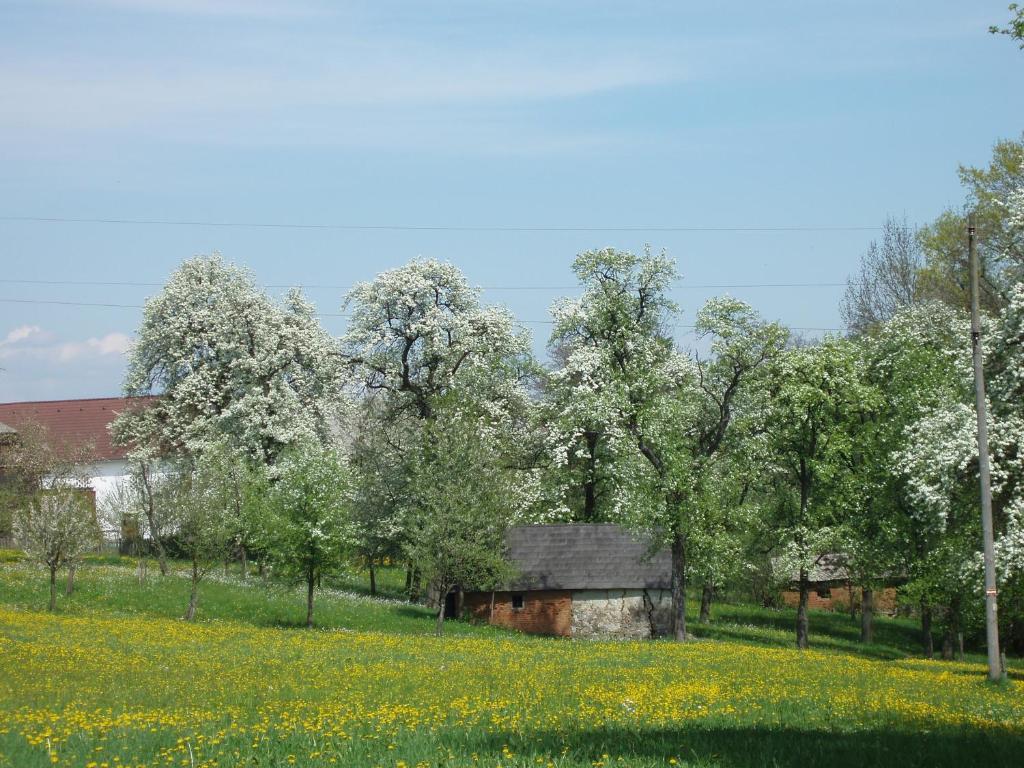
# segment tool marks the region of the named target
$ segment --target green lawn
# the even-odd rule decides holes
[[[792,646],[792,612],[720,604],[698,642],[598,642],[536,638],[448,621],[448,638],[433,638],[430,612],[395,599],[367,599],[365,573],[338,578],[318,600],[318,630],[296,629],[305,614],[301,590],[222,575],[203,584],[199,623],[178,621],[187,601],[187,580],[180,575],[137,582],[132,564],[83,567],[74,596],[60,598],[57,615],[46,614],[46,575],[25,563],[0,563],[0,766],[47,766],[346,766],[596,766],[1021,765],[1024,752],[1024,693],[1019,682],[990,686],[979,663],[946,663],[916,659],[917,629],[910,622],[879,620],[878,645],[858,647],[855,623],[845,614],[812,614],[813,651],[797,652]],[[401,592],[402,573],[383,573],[384,592]]]
[[[187,564],[172,563],[173,575],[162,579],[153,561],[142,584],[138,581],[134,561],[105,558],[102,565],[85,564],[77,573],[74,593],[70,598],[63,595],[64,583],[59,583],[58,612],[67,615],[90,615],[97,612],[109,615],[180,618],[188,604],[190,584]],[[405,573],[391,567],[378,576],[378,597],[370,597],[366,574],[353,572],[328,578],[315,598],[315,621],[319,627],[382,631],[411,634],[433,632],[435,615],[422,606],[411,605],[401,597]],[[199,620],[232,620],[260,627],[302,627],[305,623],[305,587],[266,581],[253,574],[243,581],[236,567],[229,575],[215,568],[200,583]],[[48,584],[45,572],[25,562],[5,565],[0,586],[0,603],[29,610],[46,608]],[[476,627],[460,622],[448,622],[451,634],[495,632],[492,628]]]

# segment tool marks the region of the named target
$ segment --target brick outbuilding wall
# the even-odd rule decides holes
[[[463,601],[464,611],[475,620],[529,633],[559,636],[570,636],[572,625],[572,597],[570,591],[551,591],[494,592],[493,614],[491,608],[492,592],[466,592]],[[513,608],[513,595],[522,595],[522,608]]]
[[[851,594],[850,588],[846,585],[837,585],[829,587],[828,597],[820,594],[818,585],[811,585],[808,597],[808,608],[813,609],[830,611],[835,610],[849,610]],[[887,587],[874,590],[874,609],[875,613],[895,615],[897,611],[897,592],[895,587]],[[782,591],[782,599],[784,604],[790,607],[797,607],[799,602],[799,592],[796,588]],[[854,586],[852,590],[853,605],[856,610],[860,609],[862,595],[860,587]]]

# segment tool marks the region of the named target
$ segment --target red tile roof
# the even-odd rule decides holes
[[[119,413],[134,406],[147,403],[154,398],[130,398],[116,397],[73,400],[43,401],[0,404],[0,421],[16,429],[25,424],[37,424],[46,428],[49,439],[58,444],[93,445],[95,460],[113,460],[126,457],[126,449],[113,444],[108,426]]]

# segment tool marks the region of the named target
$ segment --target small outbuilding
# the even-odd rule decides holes
[[[817,557],[808,572],[809,591],[808,608],[829,611],[861,610],[862,589],[849,570],[846,556],[841,553],[826,553]],[[873,608],[876,612],[895,615],[898,608],[897,589],[906,579],[889,575],[882,580],[882,585],[873,589]],[[799,605],[799,573],[793,573],[781,594],[783,603],[791,608]]]
[[[517,575],[498,591],[466,591],[463,596],[462,612],[473,619],[530,633],[570,637],[647,638],[667,634],[671,625],[671,556],[664,548],[655,551],[650,540],[613,524],[561,524],[512,527],[507,536],[507,555]]]

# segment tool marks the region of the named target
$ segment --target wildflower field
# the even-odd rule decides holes
[[[395,613],[391,631],[351,631],[337,626],[313,631],[246,622],[242,617],[187,623],[160,615],[159,598],[121,614],[105,606],[97,595],[178,589],[176,577],[136,584],[129,569],[103,566],[83,571],[79,593],[63,602],[54,616],[29,605],[42,574],[23,565],[0,564],[0,766],[144,766],[570,766],[1008,765],[1024,765],[1024,684],[988,685],[980,664],[931,662],[909,658],[881,660],[835,650],[803,652],[746,641],[709,639],[683,645],[666,642],[580,642],[522,637],[463,625],[463,633],[439,638],[428,636],[429,616],[401,604],[339,595],[325,600],[325,616],[333,616],[347,600],[353,615]]]

